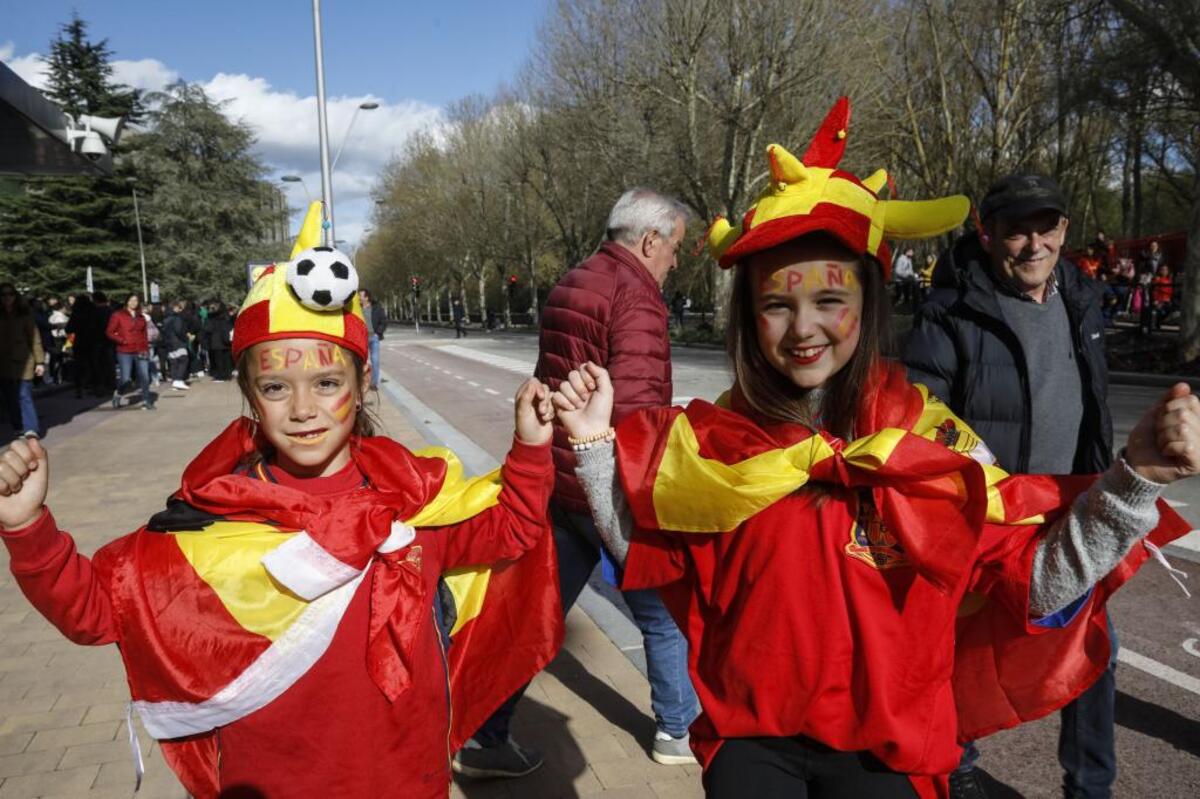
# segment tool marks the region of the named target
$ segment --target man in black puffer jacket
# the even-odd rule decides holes
[[[1053,180],[1035,175],[1014,175],[991,187],[980,206],[983,230],[961,237],[937,263],[931,295],[917,314],[903,355],[911,381],[924,384],[980,435],[1005,470],[1015,473],[1091,474],[1105,471],[1112,459],[1112,421],[1106,402],[1107,382],[1100,286],[1059,255],[1068,227],[1065,201]],[[1064,769],[1065,797],[1109,797],[1116,770],[1113,733],[1115,690],[1116,637],[1108,671],[1086,692],[1063,710],[1058,756]],[[968,743],[960,769],[951,779],[953,797],[984,796],[972,769],[979,752]]]

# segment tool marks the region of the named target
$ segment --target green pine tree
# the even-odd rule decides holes
[[[70,22],[62,26],[58,38],[51,43],[48,60],[49,72],[47,95],[69,115],[89,114],[106,117],[126,117],[129,123],[140,123],[144,113],[140,92],[112,81],[111,52],[106,39],[99,42],[89,42],[87,35],[87,23],[74,13]]]

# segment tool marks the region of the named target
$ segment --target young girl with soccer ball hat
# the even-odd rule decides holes
[[[690,646],[690,672],[704,711],[690,731],[709,797],[946,797],[949,774],[960,760],[959,743],[1047,714],[1083,691],[1104,669],[1110,653],[1103,613],[1106,599],[1160,545],[1189,528],[1157,498],[1164,484],[1200,472],[1200,403],[1182,384],[1170,390],[1136,426],[1117,465],[1097,478],[1007,475],[995,466],[984,441],[881,352],[888,328],[888,238],[915,239],[940,234],[960,224],[969,209],[965,197],[905,203],[880,197],[888,181],[882,171],[863,181],[836,168],[845,146],[850,109],[844,98],[836,104],[801,160],[774,144],[768,150],[771,183],[738,228],[720,220],[709,233],[710,248],[734,276],[728,338],[736,384],[718,402],[643,411],[623,421],[615,434],[616,488],[610,418],[612,391],[605,372],[591,363],[572,373],[552,398],[579,451],[578,473],[606,543],[624,564],[622,589],[658,588]]]
[[[37,609],[70,639],[83,645],[119,644],[135,709],[187,790],[194,796],[347,797],[446,797],[450,779],[449,755],[508,695],[546,664],[562,640],[552,545],[545,534],[549,491],[553,483],[549,391],[532,378],[516,392],[513,448],[498,473],[466,481],[449,451],[414,452],[374,433],[362,403],[369,376],[366,328],[355,290],[310,285],[301,292],[320,301],[303,305],[283,263],[259,275],[236,320],[232,345],[251,418],[239,416],[189,464],[167,507],[142,528],[84,558],[44,505],[49,482],[49,458],[37,441],[16,443],[0,456],[0,529],[18,584]],[[293,265],[350,264],[340,253],[307,251]],[[345,305],[319,293],[342,293]],[[501,571],[485,565],[515,559]]]

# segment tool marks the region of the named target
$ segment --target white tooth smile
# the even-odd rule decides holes
[[[824,349],[826,345],[822,345],[816,347],[800,348],[793,350],[793,354],[798,357],[803,358],[813,357],[818,354]]]

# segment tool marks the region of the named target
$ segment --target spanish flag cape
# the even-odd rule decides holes
[[[970,429],[922,386],[910,384],[900,366],[885,362],[876,368],[856,426],[860,436],[851,442],[789,424],[758,425],[748,412],[695,400],[686,407],[642,411],[622,421],[617,434],[618,470],[637,528],[674,534],[730,532],[775,502],[813,481],[869,491],[883,524],[919,577],[949,597],[958,595],[972,574],[982,533],[990,525],[1007,528],[1014,552],[1028,542],[1029,525],[1042,527],[1067,511],[1075,497],[1089,486],[1096,476],[1009,475],[990,463],[990,452]],[[1063,706],[1089,687],[1106,667],[1110,650],[1104,606],[1109,596],[1133,574],[1150,554],[1143,540],[1092,591],[1086,603],[1070,624],[1061,628],[1037,627],[1014,607],[1027,608],[1027,580],[1034,548],[1028,546],[1022,585],[989,585],[963,597],[956,626],[953,684],[958,717],[958,741],[970,740],[1037,718]],[[1191,527],[1162,501],[1158,503],[1160,522],[1147,540],[1160,546],[1186,533]],[[736,388],[719,403],[738,409],[740,395]],[[1018,601],[996,601],[1006,593]]]
[[[408,659],[420,620],[426,620],[435,600],[422,579],[414,529],[452,525],[495,505],[501,488],[499,471],[465,480],[459,462],[448,450],[433,448],[416,453],[385,437],[352,438],[352,455],[368,484],[347,496],[317,497],[234,471],[258,446],[250,420],[241,417],[210,443],[185,470],[180,488],[146,527],[98,552],[98,567],[111,572],[113,602],[122,627],[120,646],[133,701],[147,731],[163,741],[163,754],[192,794],[216,787],[212,731],[267,705],[298,680],[326,650],[355,590],[370,573],[371,591],[366,669],[389,701],[401,701],[412,675]],[[449,674],[452,708],[450,746],[456,750],[506,697],[534,676],[555,654],[563,636],[554,549],[548,534],[519,560],[501,565],[457,570],[442,575],[453,599]]]

